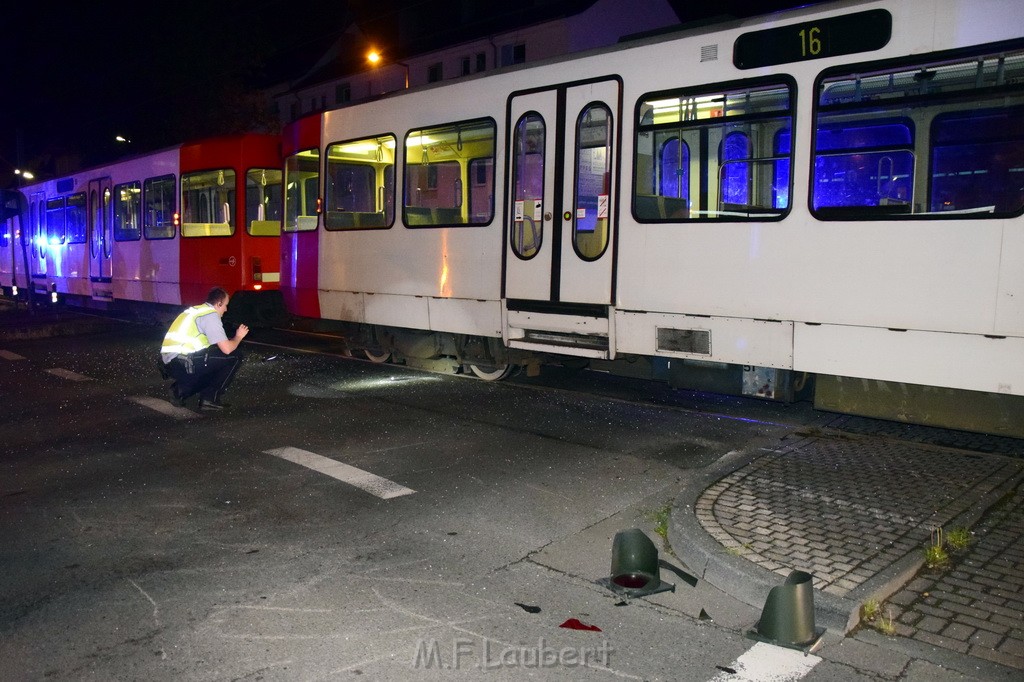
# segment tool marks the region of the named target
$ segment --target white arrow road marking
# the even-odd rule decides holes
[[[326,457],[293,447],[284,447],[263,451],[270,454],[317,471],[354,486],[383,499],[388,499],[413,493],[415,491],[387,479]]]
[[[93,380],[92,378],[72,371],[60,368],[45,369],[46,372],[59,377],[74,381],[89,381]]]
[[[735,673],[723,671],[714,677],[710,682],[794,682],[806,676],[822,659],[813,655],[806,655],[801,651],[758,642],[729,666]]]

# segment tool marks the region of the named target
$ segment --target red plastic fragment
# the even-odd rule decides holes
[[[583,623],[579,620],[575,618],[570,618],[561,624],[560,627],[564,628],[588,631],[592,631],[601,632],[600,628],[596,626]]]

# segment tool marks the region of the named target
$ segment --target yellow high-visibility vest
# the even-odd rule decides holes
[[[198,329],[197,321],[200,317],[210,314],[218,314],[212,305],[205,303],[200,305],[188,308],[184,311],[174,320],[164,338],[161,349],[161,353],[165,353],[185,355],[204,349],[210,345],[209,338]]]

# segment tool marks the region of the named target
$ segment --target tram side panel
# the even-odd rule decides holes
[[[364,106],[346,108],[324,114],[323,139],[323,211],[318,258],[320,311],[325,317],[374,325],[500,337],[500,179],[495,170],[504,164],[500,110],[492,104],[504,101],[503,82],[480,80],[476,86],[460,84],[404,94]]]
[[[175,192],[178,174],[178,150],[169,149],[113,165],[107,172],[111,179],[113,230],[112,294],[115,300],[173,305],[181,305],[181,298],[178,283],[179,242],[174,230]]]
[[[1021,92],[1009,97],[997,80],[1021,69],[1020,44],[1005,57],[1005,45],[956,53],[967,45],[949,39],[966,3],[869,3],[855,10],[885,8],[893,17],[893,36],[885,48],[865,54],[741,71],[726,60],[701,63],[692,42],[654,46],[641,55],[646,63],[679,63],[670,76],[626,59],[626,103],[636,102],[631,133],[624,136],[623,157],[632,160],[631,197],[625,197],[619,269],[616,330],[618,351],[690,360],[734,363],[1024,395],[1024,313],[1020,301],[1021,220],[1021,195],[1011,187],[1014,162],[978,150],[997,139],[1001,155],[1020,156]],[[1005,22],[1006,11],[970,17],[971,35],[996,43],[1024,35],[1020,20]],[[756,31],[851,12],[846,6],[822,14],[808,10],[756,25]],[[739,36],[755,27],[745,26],[700,39],[728,55]],[[851,101],[853,89],[874,87],[893,102]],[[922,79],[951,94],[921,94]],[[908,58],[907,45],[925,52]],[[973,183],[955,180],[965,175],[980,178]],[[973,165],[957,167],[955,157]]]

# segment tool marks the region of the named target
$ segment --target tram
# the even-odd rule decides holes
[[[285,136],[284,297],[293,313],[340,324],[371,359],[451,366],[490,380],[546,362],[628,368],[687,387],[788,400],[808,393],[823,408],[1023,436],[1024,367],[1024,16],[1015,0],[844,0],[625,43],[616,47],[408,91],[302,119]],[[965,396],[983,406],[968,417]]]
[[[0,286],[8,293],[31,291],[56,303],[91,308],[123,308],[177,313],[181,306],[202,302],[212,286],[222,286],[232,294],[232,314],[252,324],[283,311],[279,293],[282,168],[280,138],[274,135],[244,134],[207,139],[145,154],[21,188],[17,206],[8,212],[0,242]]]

